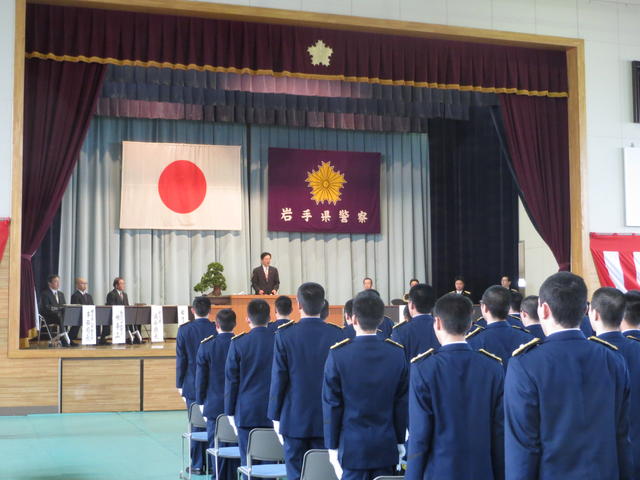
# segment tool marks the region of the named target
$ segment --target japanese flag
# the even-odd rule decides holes
[[[120,220],[120,229],[218,230],[241,230],[241,169],[240,146],[131,142],[123,142],[123,157]]]

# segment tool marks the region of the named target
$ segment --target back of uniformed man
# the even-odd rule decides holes
[[[630,382],[630,404],[632,408],[640,406],[640,342],[624,337],[620,329],[625,309],[625,296],[621,291],[610,287],[603,287],[594,292],[590,306],[589,315],[592,326],[598,337],[589,337],[590,340],[598,342],[605,348],[615,348],[624,357],[628,370]],[[629,430],[634,462],[634,478],[640,479],[640,416],[630,413],[630,426]]]
[[[195,317],[193,321],[184,324],[179,327],[176,340],[176,385],[188,408],[196,401],[195,381],[197,360],[197,352],[202,340],[207,337],[217,335],[215,327],[208,319],[211,307],[210,299],[206,297],[197,297],[193,300],[192,312]],[[192,474],[198,474],[203,471],[203,462],[206,449],[204,443],[192,441],[191,444]],[[194,426],[194,432],[202,430]]]
[[[521,304],[521,315],[522,321],[526,330],[535,337],[539,338],[541,340],[545,338],[544,332],[540,323],[537,311],[538,307],[538,296],[532,296],[534,295],[525,297]]]
[[[538,312],[546,337],[543,343],[538,338],[515,351],[509,365],[505,380],[505,459],[507,480],[542,479],[633,479],[633,465],[629,438],[629,378],[623,358],[615,352],[587,340],[579,329],[586,305],[587,289],[582,278],[567,272],[560,272],[548,278],[540,287]]]
[[[391,340],[380,337],[377,331],[384,315],[384,305],[378,294],[366,289],[357,295],[353,302],[353,324],[357,335],[352,339],[343,340],[332,347],[325,366],[322,396],[325,444],[337,474],[343,471],[342,480],[371,480],[378,476],[393,474],[400,457],[404,455],[404,441],[407,423],[408,368],[402,346]]]
[[[634,290],[630,290],[625,293],[625,311],[621,326],[622,333],[626,338],[640,342],[640,291]]]
[[[343,310],[344,312],[344,337],[352,339],[356,336],[356,331],[352,321],[353,303],[353,299],[351,299],[346,302]],[[389,338],[391,335],[393,327],[393,323],[391,319],[386,316],[384,316],[382,321],[376,330],[376,334],[383,339]],[[372,288],[366,291],[374,293],[379,296],[378,292]]]
[[[424,284],[419,284],[414,286],[410,289],[408,306],[411,317],[411,321],[407,322],[402,322],[393,327],[391,338],[405,347],[405,355],[408,361],[415,356],[431,348],[438,348],[440,345],[435,335],[433,327],[434,318],[430,315],[436,300],[435,291],[432,286]]]
[[[481,310],[483,317],[487,323],[486,327],[477,327],[466,336],[469,345],[475,350],[483,349],[499,357],[503,363],[505,370],[513,351],[521,345],[526,343],[535,338],[522,328],[511,325],[507,320],[511,296],[511,292],[503,287],[499,286],[492,286],[487,289],[483,295],[481,302]]]
[[[274,333],[280,325],[291,321],[290,317],[292,312],[292,303],[291,299],[287,296],[281,295],[276,300],[274,304],[275,308],[276,320],[268,323],[268,328]]]
[[[344,338],[342,329],[335,325],[323,322],[320,317],[325,297],[324,288],[316,283],[305,283],[298,288],[297,297],[301,318],[299,322],[290,322],[282,326],[276,331],[268,414],[273,423],[275,430],[284,437],[285,460],[288,480],[299,480],[303,457],[306,451],[313,448],[324,448],[321,395],[324,365],[331,346]]]
[[[202,340],[197,353],[196,382],[196,402],[201,406],[201,410],[207,421],[208,448],[214,448],[215,426],[217,417],[224,412],[225,363],[236,323],[236,315],[232,309],[221,309],[216,316],[216,326],[217,336],[209,336]],[[222,459],[217,474],[218,479],[224,478],[234,480],[236,471],[226,465],[226,460]]]
[[[435,307],[435,331],[442,346],[422,353],[412,359],[409,401],[410,421],[406,479],[415,480],[445,479],[468,480],[482,479],[487,480],[504,478],[503,395],[504,372],[500,362],[496,357],[483,350],[475,353],[463,338],[469,327],[473,304],[466,298],[455,294],[447,294],[439,299]]]
[[[273,332],[267,328],[270,315],[270,308],[267,302],[263,300],[252,300],[248,305],[247,309],[250,332],[237,335],[232,339],[225,366],[225,412],[229,417],[230,422],[237,428],[241,460],[241,465],[247,465],[246,460],[249,432],[254,428],[271,427],[272,423],[267,416],[267,407],[269,399],[270,378],[273,359]]]

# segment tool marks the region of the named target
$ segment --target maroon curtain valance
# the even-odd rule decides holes
[[[536,96],[567,97],[566,61],[564,52],[367,33],[314,28],[79,8],[29,4],[27,10],[26,57],[64,61],[176,68],[282,77],[463,90]]]

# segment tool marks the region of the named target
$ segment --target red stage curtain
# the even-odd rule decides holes
[[[513,95],[500,95],[501,108],[510,156],[516,180],[522,192],[522,199],[534,225],[555,256],[561,270],[570,270],[570,207],[569,184],[568,118],[567,103],[566,99],[539,98]]]
[[[35,325],[34,281],[31,260],[42,241],[57,211],[76,163],[77,157],[86,133],[102,83],[106,66],[94,63],[73,63],[31,59],[26,61],[25,78],[25,118],[24,127],[22,224],[20,322],[20,339],[27,339]]]
[[[358,32],[221,20],[29,4],[27,8],[26,50],[28,57],[71,61],[200,70],[268,76],[356,82],[389,85],[422,87],[545,96],[567,96],[566,60],[564,52]],[[332,49],[327,65],[317,62],[325,60],[326,56],[312,56],[308,49],[320,41]],[[320,54],[329,50],[320,48]]]

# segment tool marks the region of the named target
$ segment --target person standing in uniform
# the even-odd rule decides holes
[[[208,448],[214,448],[215,429],[217,416],[224,413],[225,383],[225,364],[236,324],[236,316],[233,310],[227,308],[219,311],[216,316],[216,327],[217,335],[211,335],[202,340],[197,352],[196,361],[196,401],[200,406],[201,411],[206,419],[207,427]],[[223,479],[234,480],[237,467],[228,459],[221,459],[218,472],[215,472],[218,480]]]
[[[269,252],[263,252],[261,255],[261,265],[253,270],[251,280],[251,285],[256,295],[277,295],[280,286],[279,273],[277,269],[270,265],[272,257]]]
[[[290,317],[292,312],[292,303],[291,299],[287,296],[282,295],[277,298],[275,302],[275,306],[276,320],[268,323],[268,328],[274,333],[280,325],[291,321]]]
[[[215,327],[208,318],[211,308],[211,304],[209,298],[201,296],[194,299],[192,305],[194,320],[184,324],[179,327],[176,340],[176,388],[185,401],[187,409],[196,401],[195,381],[198,349],[203,339],[212,336],[218,336]],[[203,466],[205,455],[205,446],[203,442],[197,442],[191,441],[191,473],[197,475],[203,473]],[[203,431],[195,427],[193,431]]]
[[[280,326],[275,335],[274,354],[268,412],[268,416],[273,422],[274,429],[283,439],[288,480],[299,480],[301,471],[303,456],[306,451],[313,448],[324,448],[322,413],[322,390],[324,366],[331,346],[344,338],[342,328],[321,320],[320,315],[325,301],[325,290],[320,284],[308,282],[303,284],[298,288],[297,297],[301,317],[299,322],[289,322]]]
[[[507,480],[544,479],[612,479],[629,480],[633,478],[633,464],[629,434],[630,387],[628,373],[623,359],[617,352],[587,340],[579,328],[586,306],[587,288],[582,278],[568,272],[560,272],[547,278],[540,288],[538,314],[546,337],[544,342],[536,338],[514,352],[506,373],[504,393],[505,423],[505,467]]]
[[[408,309],[412,318],[410,322],[401,322],[393,327],[391,338],[392,339],[405,347],[405,355],[408,361],[419,353],[426,351],[430,348],[438,348],[440,345],[436,337],[433,327],[434,320],[430,313],[434,306],[436,298],[434,287],[424,284],[418,284],[411,288],[409,295]]]
[[[621,326],[622,333],[626,338],[640,342],[640,291],[634,290],[630,290],[625,293],[625,311]]]
[[[518,347],[531,341],[534,337],[521,328],[509,324],[507,320],[511,295],[510,291],[500,286],[492,286],[486,290],[480,303],[483,317],[487,323],[487,327],[476,326],[465,338],[473,350],[483,349],[495,355],[501,359],[505,370],[513,352]]]
[[[592,326],[598,337],[591,337],[588,339],[603,344],[603,348],[616,349],[625,360],[628,370],[630,382],[630,406],[640,406],[640,342],[624,337],[621,331],[620,327],[625,311],[625,295],[617,289],[609,287],[603,287],[594,292],[590,306],[589,315]],[[640,479],[640,417],[632,414],[630,418],[630,438],[634,462],[634,478]]]
[[[73,305],[94,305],[94,301],[92,297],[88,292],[88,282],[85,278],[77,277],[75,280],[75,290],[71,297],[70,302]],[[70,337],[77,338],[80,326],[70,327]],[[103,343],[101,338],[98,343],[103,345],[106,344],[106,338]]]
[[[484,350],[473,351],[464,338],[470,324],[472,305],[468,299],[460,295],[448,294],[438,300],[435,307],[435,332],[442,346],[436,350],[432,348],[414,357],[411,364],[409,404],[409,438],[406,480],[446,479],[465,480],[498,480],[504,478],[503,385],[504,374],[500,359]]]
[[[526,296],[521,303],[521,316],[523,324],[527,332],[542,340],[546,337],[539,320],[537,309],[538,309],[538,296]]]
[[[357,333],[353,339],[347,338],[332,346],[325,365],[322,397],[325,445],[338,476],[345,480],[371,480],[378,476],[393,474],[396,466],[405,452],[404,441],[407,424],[408,367],[403,351],[403,347],[392,340],[382,338],[376,333],[384,315],[384,304],[378,295],[370,290],[358,293],[353,302],[353,325]]]
[[[241,465],[247,465],[246,460],[249,432],[254,428],[271,427],[272,423],[267,416],[267,409],[269,398],[271,372],[270,368],[273,362],[274,334],[267,326],[270,315],[270,306],[265,300],[252,300],[248,305],[247,310],[250,329],[249,333],[244,332],[233,337],[225,365],[225,412],[229,417],[230,423],[237,431],[241,460]]]

